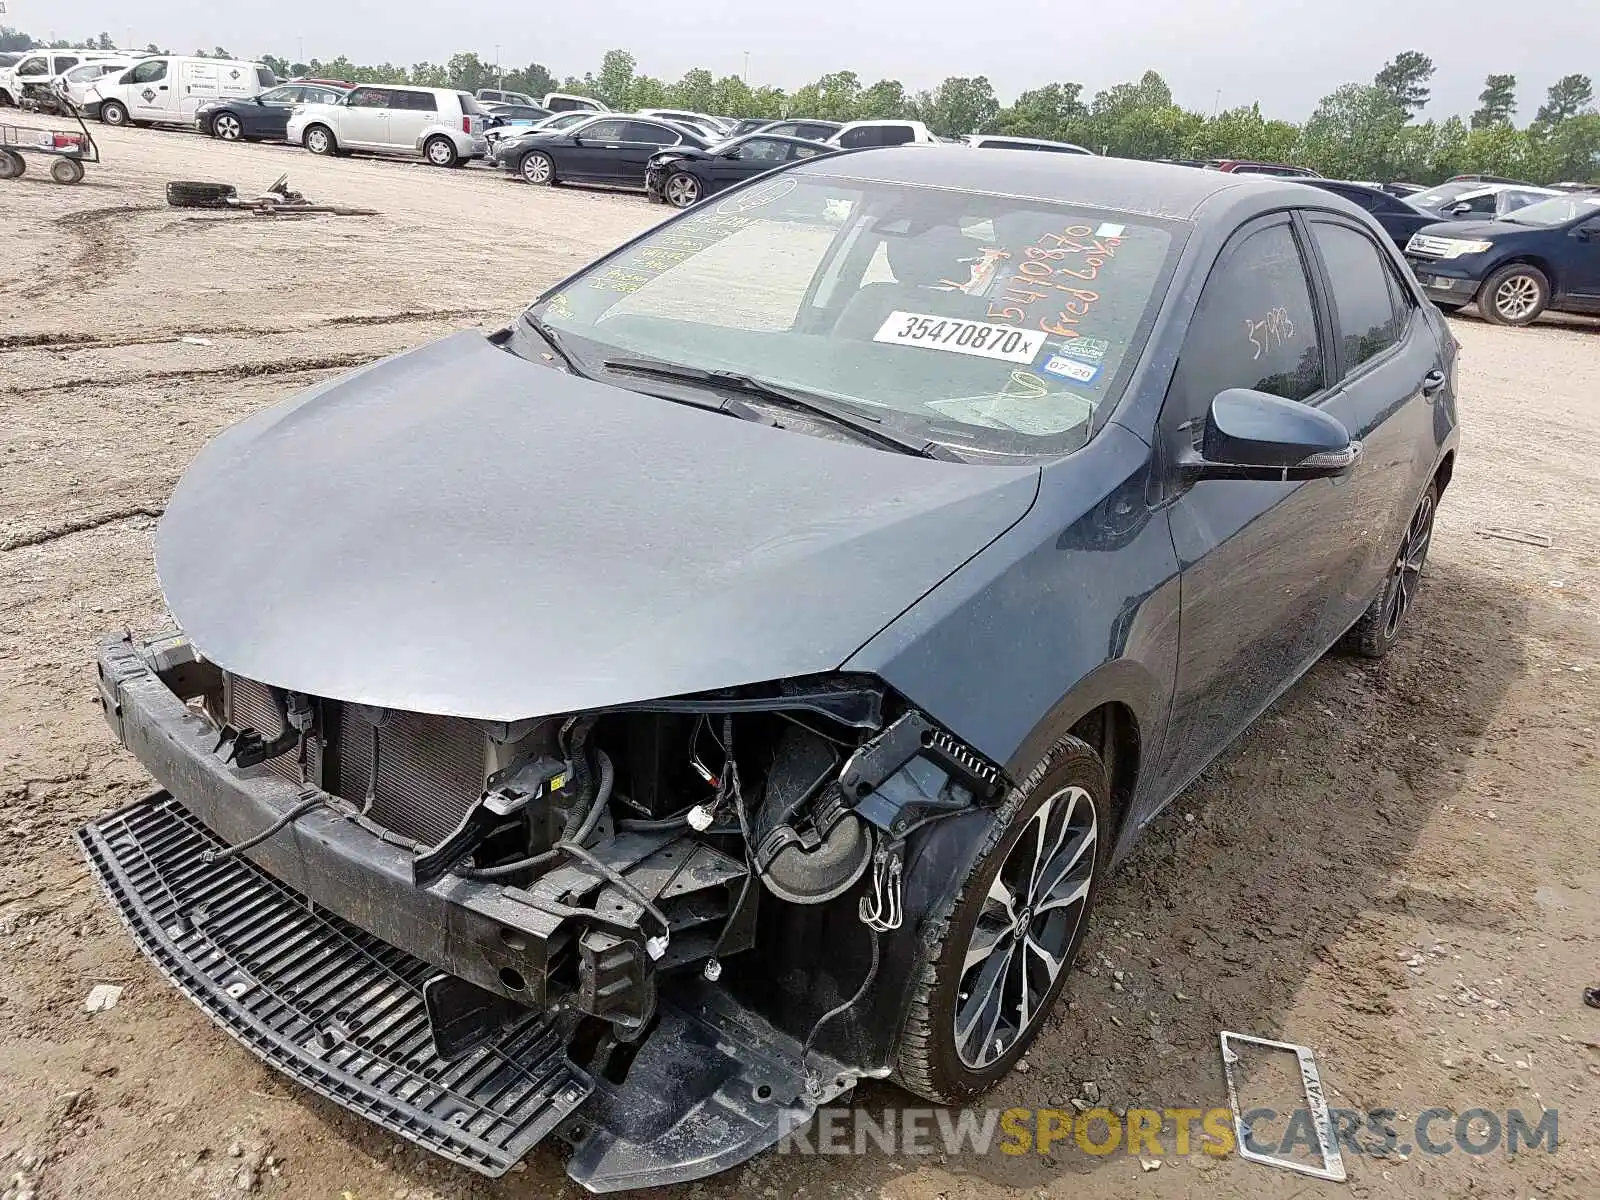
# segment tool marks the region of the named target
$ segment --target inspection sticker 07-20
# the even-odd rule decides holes
[[[934,349],[1025,364],[1034,361],[1048,336],[1044,332],[1019,329],[1010,325],[925,314],[896,311],[890,314],[873,337],[876,342]]]

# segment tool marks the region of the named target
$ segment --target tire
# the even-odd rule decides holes
[[[51,165],[50,172],[53,180],[58,184],[71,185],[80,182],[84,176],[84,167],[77,159],[57,158]]]
[[[25,173],[27,164],[23,156],[13,151],[0,150],[0,180],[8,180],[21,177]]]
[[[1372,603],[1345,636],[1341,645],[1349,652],[1372,659],[1382,658],[1397,644],[1406,618],[1413,608],[1430,544],[1439,495],[1437,484],[1431,482],[1414,512],[1394,561]]]
[[[126,126],[129,122],[128,110],[120,101],[112,100],[103,101],[100,112],[100,119],[107,125],[118,127]]]
[[[428,139],[423,148],[424,158],[433,166],[444,168],[452,168],[459,164],[460,156],[453,142],[448,138],[441,135],[437,135]]]
[[[683,209],[691,206],[702,198],[704,191],[702,184],[693,174],[683,171],[678,171],[669,176],[663,186],[663,198],[667,204],[675,208]]]
[[[1524,326],[1532,323],[1545,310],[1550,298],[1549,280],[1539,269],[1527,263],[1512,263],[1493,272],[1484,283],[1479,293],[1478,304],[1481,315],[1492,323],[1509,326]]]
[[[217,208],[230,207],[229,201],[237,196],[237,190],[233,185],[206,182],[172,181],[166,185],[166,196],[169,206],[184,208]]]
[[[214,137],[220,140],[236,141],[243,140],[243,130],[241,121],[236,115],[228,112],[224,112],[216,115],[211,122],[211,132]]]
[[[922,957],[898,1051],[894,1079],[907,1090],[941,1104],[964,1104],[996,1085],[1029,1048],[1064,985],[1088,925],[1087,920],[1109,861],[1116,826],[1102,759],[1084,742],[1070,734],[1056,743],[998,809],[966,880],[945,910],[929,914]],[[1043,871],[1037,861],[1040,846],[1047,847]],[[1034,906],[1049,901],[1048,916]]]
[[[525,181],[536,186],[545,186],[553,184],[556,180],[554,160],[548,155],[538,151],[532,151],[525,156],[519,166],[519,172]]]
[[[336,156],[339,152],[336,138],[331,129],[321,124],[313,124],[305,129],[302,136],[303,147],[315,155]]]

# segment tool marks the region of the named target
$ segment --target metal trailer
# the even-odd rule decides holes
[[[83,120],[79,109],[63,96],[60,100],[66,114],[76,120],[78,131],[0,123],[0,180],[18,178],[26,172],[26,154],[51,156],[50,175],[59,184],[77,184],[84,176],[84,164],[100,162],[99,149]]]

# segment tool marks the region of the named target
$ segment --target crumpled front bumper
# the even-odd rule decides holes
[[[454,1162],[492,1176],[501,1174],[551,1132],[573,1148],[566,1170],[581,1185],[598,1193],[688,1181],[737,1165],[808,1122],[817,1107],[849,1092],[867,1072],[815,1051],[803,1062],[799,1043],[694,973],[661,993],[656,1020],[621,1084],[590,1074],[567,1058],[573,1019],[505,986],[500,967],[527,968],[528,931],[551,919],[518,889],[448,877],[424,888],[412,883],[413,846],[397,844],[343,811],[315,808],[245,854],[206,862],[204,855],[257,835],[316,789],[299,787],[260,768],[237,772],[212,753],[217,731],[170,688],[137,646],[122,637],[106,643],[99,665],[99,695],[110,727],[166,790],[87,825],[78,836],[94,872],[141,948],[208,1016],[269,1064],[335,1102]],[[424,989],[443,973],[528,1004],[467,1056],[445,1060],[436,1052]]]

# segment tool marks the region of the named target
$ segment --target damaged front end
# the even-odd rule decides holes
[[[917,920],[956,885],[1004,782],[1001,772],[869,676],[832,675],[509,723],[404,712],[300,693],[229,674],[177,636],[108,642],[100,663],[100,696],[109,723],[165,790],[86,827],[80,835],[90,862],[144,951],[217,1022],[279,1070],[411,1141],[491,1176],[504,1172],[549,1133],[570,1144],[569,1175],[598,1192],[702,1177],[748,1159],[864,1078],[888,1075],[918,953]]]

